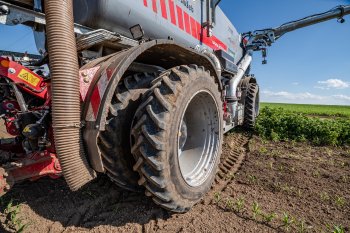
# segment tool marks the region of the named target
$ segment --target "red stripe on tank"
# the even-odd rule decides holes
[[[175,11],[174,0],[168,0],[169,2],[169,7],[170,11],[171,21],[174,25],[178,25],[176,23],[176,16]]]
[[[203,30],[202,39],[203,37],[202,43],[206,45],[214,50],[222,50],[227,51],[227,45],[225,44],[220,40],[216,37],[214,36],[208,37],[207,34],[207,30],[205,27]]]
[[[152,7],[154,12],[157,13],[157,0],[152,0]]]
[[[162,14],[163,18],[167,19],[168,17],[167,16],[167,12],[165,0],[160,0]]]
[[[171,21],[175,26],[178,21],[178,26],[181,30],[185,30],[188,34],[193,36],[195,39],[200,40],[206,45],[214,50],[222,50],[227,51],[228,48],[226,44],[221,41],[221,40],[214,36],[208,37],[206,28],[202,28],[200,23],[197,21],[185,11],[180,7],[176,5],[177,19],[176,22],[176,17],[174,0],[169,0],[169,5]],[[163,18],[168,19],[167,11],[166,6],[166,0],[160,0],[162,15]],[[157,0],[152,0],[153,11],[157,14]],[[146,6],[148,5],[147,0],[144,0],[144,5]],[[94,104],[91,105],[96,108]]]
[[[202,35],[202,43],[207,44],[208,40],[207,33],[207,28],[205,28],[207,27],[203,28],[202,33],[201,37]]]
[[[200,23],[197,21],[196,20],[197,27],[197,31],[198,39],[201,39],[202,28]]]
[[[190,23],[189,15],[184,11],[184,19],[186,32],[189,34],[191,34]]]
[[[198,38],[197,29],[197,25],[195,19],[192,17],[190,17],[191,26],[192,32],[192,36],[196,38],[196,39],[200,39]]]
[[[148,7],[148,3],[147,0],[143,0],[144,6],[147,7]]]
[[[181,30],[185,30],[184,29],[183,13],[181,7],[177,6],[176,5],[177,11],[177,13],[178,25]]]
[[[212,36],[212,42],[215,46],[216,48],[217,46],[217,49],[213,48],[215,50],[221,50],[219,49],[226,51],[228,50],[226,49],[228,49],[226,44],[224,44],[221,40],[214,36]]]

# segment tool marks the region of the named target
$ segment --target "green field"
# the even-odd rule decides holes
[[[310,104],[309,108],[304,107],[297,110],[286,105],[293,110],[285,110],[284,105],[278,105],[266,106],[261,109],[261,110],[255,126],[255,132],[264,139],[276,141],[290,141],[310,142],[316,145],[330,145],[335,146],[350,145],[350,117],[334,117],[333,115],[339,115],[332,107],[320,108],[316,108]],[[319,117],[319,115],[328,115],[325,117]],[[307,114],[299,113],[301,112],[307,112]],[[311,116],[308,114],[315,114]],[[344,112],[340,115],[344,115]]]
[[[271,108],[281,108],[287,111],[291,112],[302,113],[308,115],[322,116],[339,117],[343,117],[350,118],[350,106],[346,106],[324,105],[318,105],[296,104],[290,104],[270,103],[262,103],[261,106],[262,108],[267,106]]]

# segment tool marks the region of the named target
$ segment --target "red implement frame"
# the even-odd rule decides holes
[[[35,73],[18,63],[10,60],[6,58],[0,57],[0,76],[6,77],[10,79],[15,83],[22,89],[29,93],[42,99],[47,99],[47,84],[44,79]]]
[[[44,176],[49,176],[54,179],[61,177],[62,173],[60,164],[56,155],[47,151],[42,152],[36,152],[29,156],[27,154],[25,158],[17,160],[19,162],[12,162],[3,166],[0,170],[0,196],[4,194],[16,183],[21,181],[28,180],[34,181]]]

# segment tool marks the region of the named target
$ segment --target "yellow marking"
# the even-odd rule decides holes
[[[9,66],[9,61],[5,60],[3,60],[0,62],[1,66],[2,66],[6,68],[10,67]]]
[[[26,126],[28,127],[26,127],[23,129],[23,133],[30,133],[31,132],[30,127]]]
[[[18,75],[18,79],[19,78],[36,87],[40,81],[41,80],[37,77],[36,77],[24,69],[22,69]]]

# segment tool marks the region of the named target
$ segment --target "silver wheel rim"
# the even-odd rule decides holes
[[[220,124],[218,106],[213,96],[207,91],[199,91],[193,95],[187,104],[178,129],[178,157],[179,165],[182,176],[187,184],[193,187],[197,187],[203,184],[209,177],[215,165],[219,150],[220,133]]]

